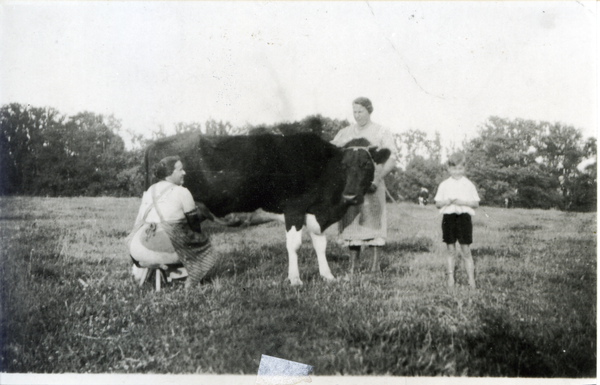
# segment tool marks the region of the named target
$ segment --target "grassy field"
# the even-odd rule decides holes
[[[361,265],[362,273],[347,277],[349,262],[331,230],[327,256],[337,282],[329,283],[320,280],[316,258],[307,235],[299,259],[303,288],[292,288],[286,280],[287,264],[283,225],[272,223],[245,229],[224,228],[210,223],[203,228],[211,234],[213,245],[220,259],[201,287],[186,293],[181,282],[173,282],[157,294],[150,283],[139,289],[129,278],[130,262],[124,242],[137,212],[140,199],[108,198],[0,198],[1,273],[0,371],[15,373],[203,373],[256,374],[262,353],[315,366],[314,375],[488,376],[501,377],[596,377],[596,313],[597,279],[596,214],[480,207],[474,220],[474,254],[478,290],[469,290],[462,265],[457,274],[458,287],[451,293],[445,286],[444,249],[441,239],[440,218],[433,206],[421,207],[410,203],[389,204],[389,239],[381,255],[382,274],[367,274],[371,251],[364,251]]]

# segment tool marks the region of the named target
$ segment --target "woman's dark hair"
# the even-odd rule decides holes
[[[172,174],[175,168],[175,164],[180,160],[180,156],[169,156],[160,160],[154,167],[153,173],[155,177],[159,180],[163,180]]]
[[[366,108],[370,115],[373,111],[373,106],[371,102],[368,98],[364,97],[357,97],[353,102],[353,104],[356,104],[361,105]]]

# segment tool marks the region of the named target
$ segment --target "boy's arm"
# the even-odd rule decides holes
[[[442,199],[445,197],[444,188],[444,184],[442,181],[438,187],[436,194],[434,198],[436,208],[441,209],[446,206],[450,204],[450,201],[447,199]]]

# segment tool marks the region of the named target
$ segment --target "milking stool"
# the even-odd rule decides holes
[[[154,272],[155,278],[155,289],[158,293],[161,289],[161,283],[171,282],[175,279],[182,279],[188,276],[187,271],[180,262],[179,264],[159,265],[152,265],[145,267],[136,267],[134,264],[134,277],[139,278],[139,286],[141,287]]]

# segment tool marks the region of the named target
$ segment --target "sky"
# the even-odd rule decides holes
[[[352,100],[361,95],[370,98],[375,108],[371,119],[398,134],[416,128],[432,136],[438,131],[445,143],[459,143],[478,134],[478,128],[491,116],[558,122],[580,128],[584,137],[596,136],[597,103],[596,68],[597,9],[594,1],[527,1],[509,2],[479,1],[391,1],[373,2],[351,1],[181,1],[96,1],[3,1],[0,6],[0,104],[16,102],[37,107],[52,107],[69,116],[84,111],[114,116],[122,122],[122,130],[148,135],[162,125],[167,133],[173,133],[176,122],[204,124],[207,119],[227,121],[237,126],[293,121],[315,114],[352,121]]]

